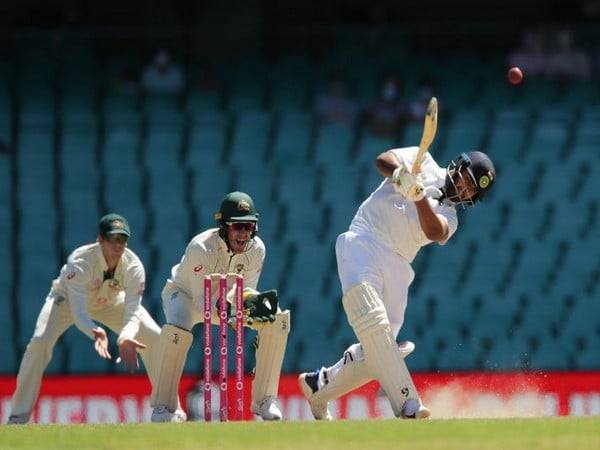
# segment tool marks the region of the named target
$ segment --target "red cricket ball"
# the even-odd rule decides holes
[[[509,82],[514,85],[520,84],[523,78],[523,74],[521,70],[517,67],[513,67],[511,68],[510,68],[507,75],[508,79]]]

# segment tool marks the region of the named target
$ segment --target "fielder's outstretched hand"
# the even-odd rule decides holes
[[[106,334],[105,330],[100,327],[95,327],[92,331],[95,341],[94,347],[99,356],[105,359],[111,359],[111,356],[108,350],[108,338]]]
[[[146,349],[146,345],[134,339],[123,339],[118,342],[119,353],[119,357],[116,363],[123,362],[126,368],[132,373],[139,368],[139,365],[137,355],[137,349]]]

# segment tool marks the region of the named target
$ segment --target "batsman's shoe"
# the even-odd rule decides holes
[[[7,424],[27,424],[29,420],[29,417],[25,415],[10,415],[8,419]]]
[[[431,416],[431,411],[420,402],[414,399],[408,399],[405,403],[402,410],[402,418],[409,419],[425,419]]]
[[[298,378],[298,383],[300,388],[308,402],[315,420],[324,420],[329,421],[333,419],[328,408],[328,402],[320,402],[312,399],[313,395],[318,389],[319,370],[312,372],[302,373]]]
[[[282,419],[282,414],[277,405],[274,396],[268,396],[263,399],[257,404],[253,403],[251,407],[251,412],[256,415],[260,416],[263,420],[268,421],[277,421]]]
[[[179,409],[172,413],[165,405],[157,405],[153,410],[151,417],[151,422],[155,423],[174,422],[183,422],[187,421],[187,415],[183,410]]]

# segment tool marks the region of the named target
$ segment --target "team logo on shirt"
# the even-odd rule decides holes
[[[68,273],[66,277],[67,277],[68,281],[69,280],[73,279],[76,275],[76,273],[77,272],[73,271],[69,273]]]
[[[236,273],[241,273],[244,269],[244,265],[242,264],[237,264],[236,267]]]
[[[203,268],[203,266],[202,265],[198,265],[194,267],[193,270],[195,273],[199,273]]]

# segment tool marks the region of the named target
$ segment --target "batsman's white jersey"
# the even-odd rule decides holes
[[[157,347],[160,334],[160,328],[141,304],[145,280],[145,271],[141,262],[134,252],[126,248],[111,278],[104,279],[108,267],[99,244],[95,243],[77,248],[68,258],[67,263],[62,267],[59,277],[53,281],[52,286],[36,322],[35,330],[22,359],[17,378],[17,387],[12,399],[11,415],[17,416],[25,421],[29,420],[35,402],[38,396],[43,372],[50,360],[54,346],[59,338],[73,323],[93,341],[92,329],[97,327],[94,320],[106,325],[119,335],[119,339],[137,339],[148,347],[139,351],[152,382],[154,373],[152,350]]]
[[[339,236],[336,243],[336,254],[340,281],[344,294],[353,286],[365,282],[369,283],[377,292],[384,303],[394,334],[397,335],[402,325],[407,302],[408,289],[414,277],[414,273],[410,264],[414,259],[420,248],[432,242],[425,235],[421,228],[415,204],[395,191],[390,178],[385,178],[378,187],[361,205],[352,221],[348,231]],[[432,188],[441,188],[444,184],[446,171],[437,164],[428,152],[422,164],[421,174],[426,191]],[[456,212],[454,207],[430,198],[428,200],[436,214],[447,222],[449,230],[448,239],[454,234],[458,224]],[[408,147],[389,150],[402,162],[411,167],[419,147]]]
[[[188,245],[180,262],[172,268],[171,276],[167,281],[162,293],[164,310],[168,323],[189,330],[197,323],[203,320],[200,307],[204,295],[203,288],[204,276],[215,273],[235,273],[243,275],[245,288],[256,289],[264,262],[266,250],[263,242],[257,235],[249,241],[247,250],[240,254],[233,254],[228,248],[224,240],[219,237],[219,228],[213,228],[205,231],[195,236]],[[212,298],[216,301],[218,294],[218,283],[214,282],[212,288]],[[213,308],[215,315],[217,308]]]

